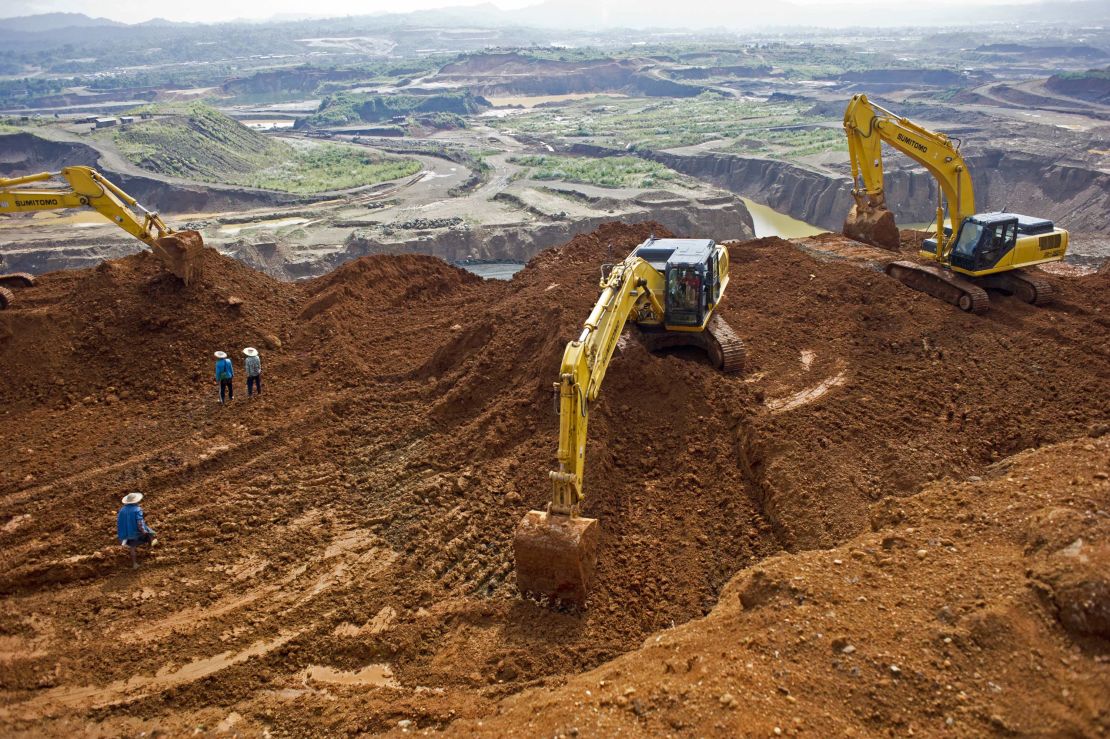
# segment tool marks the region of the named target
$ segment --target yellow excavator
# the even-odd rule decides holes
[[[1029,304],[1043,305],[1052,301],[1052,284],[1021,268],[1064,259],[1068,244],[1068,231],[1055,226],[1052,221],[1008,212],[975,213],[974,190],[970,173],[960,153],[959,141],[929,130],[874,103],[862,94],[854,95],[846,108],[843,123],[848,139],[855,201],[844,224],[844,234],[854,239],[897,251],[901,242],[893,213],[886,207],[881,146],[884,142],[924,166],[939,182],[935,239],[924,239],[919,254],[931,262],[894,261],[885,268],[887,273],[908,286],[958,306],[963,311],[980,314],[989,310],[988,288],[1015,295]],[[942,198],[947,201],[951,228],[945,227]]]
[[[622,263],[602,266],[601,293],[578,338],[566,345],[558,381],[554,385],[560,422],[557,469],[549,473],[553,493],[546,511],[528,511],[513,536],[518,589],[521,593],[581,607],[585,604],[595,570],[599,532],[597,520],[581,516],[588,417],[627,321],[634,321],[647,348],[653,351],[692,345],[705,351],[715,366],[727,374],[740,371],[745,350],[740,339],[716,311],[728,281],[728,249],[708,239],[657,239],[653,236],[636,248]]]
[[[199,233],[191,230],[175,231],[166,224],[157,213],[147,210],[133,198],[98,172],[88,167],[73,166],[56,173],[46,172],[8,179],[0,178],[0,213],[22,213],[73,208],[91,207],[134,236],[150,246],[165,268],[188,285],[199,276],[203,257],[203,241]],[[14,297],[9,287],[34,285],[34,279],[31,275],[17,273],[0,276],[0,309],[6,308]],[[21,189],[24,185],[61,180],[65,187]]]

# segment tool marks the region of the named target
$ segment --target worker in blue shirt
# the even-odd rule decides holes
[[[220,402],[222,405],[225,401],[225,392],[228,401],[233,400],[233,366],[231,361],[226,353],[222,351],[217,351],[213,354],[216,358],[215,369],[215,381],[219,383],[220,389]]]
[[[131,492],[122,499],[123,506],[117,514],[117,536],[121,545],[129,547],[131,555],[133,568],[138,568],[137,555],[137,548],[142,545],[152,544],[156,541],[154,530],[146,524],[142,508],[138,505],[144,496],[137,492]]]

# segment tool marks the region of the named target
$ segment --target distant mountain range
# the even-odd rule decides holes
[[[763,27],[890,27],[954,25],[955,29],[968,30],[968,23],[1044,22],[1057,24],[1066,20],[1069,25],[1110,23],[1110,0],[1044,0],[1040,2],[1001,4],[937,3],[893,7],[882,13],[884,6],[871,3],[799,4],[787,2],[765,3],[739,2],[725,4],[715,0],[686,0],[682,2],[646,2],[642,0],[544,0],[538,4],[514,10],[502,10],[490,3],[404,13],[383,13],[372,16],[405,25],[523,26],[548,29],[595,30],[608,28],[699,29],[757,29]],[[77,28],[123,27],[128,24],[78,13],[50,13],[0,19],[0,31],[38,33]],[[324,19],[323,15],[287,16],[239,21],[235,23],[274,24]],[[203,25],[155,19],[131,26],[162,27]]]
[[[157,18],[133,24],[129,24],[105,18],[93,17],[80,13],[57,12],[10,18],[0,18],[0,30],[10,32],[39,33],[79,28],[162,27],[193,26],[202,24],[183,23]]]
[[[124,26],[125,24],[105,18],[94,18],[81,13],[63,13],[59,12],[0,19],[0,27],[7,31],[35,33],[36,32],[45,32],[74,27],[95,27]]]

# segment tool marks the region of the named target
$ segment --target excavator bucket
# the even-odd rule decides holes
[[[183,281],[187,286],[200,276],[204,249],[203,239],[198,231],[186,230],[173,233],[154,240],[153,249],[167,270]]]
[[[593,580],[596,563],[599,527],[596,519],[555,514],[534,510],[528,512],[517,527],[513,542],[518,588],[522,594],[544,597],[582,608]]]
[[[884,206],[862,205],[857,202],[851,208],[843,226],[843,233],[850,238],[897,252],[900,246],[900,236],[893,213]]]

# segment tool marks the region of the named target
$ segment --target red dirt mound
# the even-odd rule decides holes
[[[209,374],[200,372],[215,349],[227,350],[238,363],[243,346],[265,344],[264,336],[284,333],[290,300],[298,292],[293,286],[280,283],[208,248],[204,257],[208,268],[200,280],[186,288],[165,272],[150,252],[144,251],[127,258],[105,262],[95,268],[42,276],[37,287],[23,291],[18,309],[0,313],[0,347],[0,366],[4,366],[5,380],[0,403],[65,406],[90,398],[88,402],[166,392],[176,395]]]
[[[1064,298],[1044,310],[1001,298],[986,317],[967,316],[865,268],[816,258],[779,239],[731,245],[732,279],[721,310],[750,350],[745,374],[724,377],[694,356],[648,354],[630,330],[591,416],[585,511],[602,522],[598,585],[585,613],[559,613],[516,597],[509,542],[520,515],[546,500],[558,429],[550,392],[562,353],[596,300],[600,265],[621,258],[658,226],[608,226],[536,257],[512,282],[480,281],[427,257],[373,257],[304,284],[279,284],[225,258],[207,259],[204,281],[183,291],[162,280],[148,257],[122,259],[99,270],[50,275],[1,319],[0,372],[8,378],[0,460],[0,627],[13,667],[1,681],[0,724],[10,731],[62,734],[76,718],[113,733],[190,732],[199,724],[310,735],[385,731],[403,720],[428,728],[492,714],[498,700],[531,685],[552,685],[641,645],[650,634],[707,614],[733,574],[779,552],[844,542],[869,528],[869,504],[885,495],[908,495],[933,480],[980,474],[1005,454],[1087,433],[1110,417],[1104,277],[1054,280]],[[264,343],[264,397],[218,407],[209,382],[211,349]],[[163,542],[134,574],[110,541],[119,495],[138,487]],[[47,366],[65,385],[36,382]]]
[[[1026,453],[988,470],[984,481],[934,483],[913,499],[887,499],[871,507],[872,528],[835,549],[774,557],[742,573],[728,586],[710,617],[652,637],[638,650],[554,688],[533,689],[502,703],[496,715],[454,723],[449,733],[464,736],[562,736],[673,735],[772,736],[926,735],[931,736],[1101,735],[1107,731],[1110,678],[1104,642],[1083,633],[1075,640],[1065,630],[1076,613],[1085,626],[1105,614],[1110,602],[1107,570],[1093,567],[1110,525],[1092,511],[1110,505],[1110,485],[1105,480],[1110,439],[1065,443]],[[1080,598],[1059,587],[1060,579],[1082,583]],[[1045,560],[1067,576],[1044,580]]]

